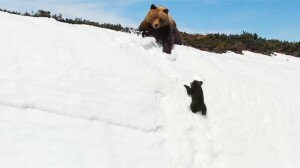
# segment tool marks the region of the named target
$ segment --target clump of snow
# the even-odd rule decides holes
[[[299,113],[300,107],[300,59],[280,54],[272,57],[248,52],[241,55],[230,52],[223,54],[216,54],[176,45],[171,55],[165,54],[153,38],[143,38],[139,36],[89,26],[64,24],[45,18],[35,18],[12,15],[0,11],[0,158],[0,167],[11,168],[56,167],[87,168],[197,168],[201,167],[212,168],[230,168],[235,167],[264,168],[268,167],[295,168],[300,166],[300,117]],[[195,79],[204,81],[203,88],[208,112],[206,117],[192,113],[189,109],[190,100],[183,85],[188,84]]]

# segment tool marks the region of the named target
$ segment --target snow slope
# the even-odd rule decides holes
[[[300,114],[300,59],[280,54],[271,57],[249,52],[239,55],[229,52],[225,54],[217,54],[206,52],[183,46],[175,46],[172,55],[164,54],[153,38],[144,38],[134,35],[81,25],[63,24],[47,18],[35,18],[12,15],[0,11],[0,167],[7,168],[203,168],[298,168],[300,164]],[[189,109],[190,100],[182,84],[189,84],[193,79],[204,80],[203,86],[208,113],[207,117],[191,113]]]

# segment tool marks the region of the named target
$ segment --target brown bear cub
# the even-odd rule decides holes
[[[176,23],[173,18],[169,15],[169,11],[166,7],[160,6],[156,6],[152,4],[148,13],[145,18],[142,22],[139,27],[139,31],[141,31],[143,37],[147,36],[151,36],[155,38],[158,42],[162,44],[163,48],[163,52],[170,54],[174,44],[177,44],[182,45],[182,39],[178,30],[176,26]]]
[[[207,109],[205,104],[204,101],[203,91],[201,85],[204,83],[201,81],[194,80],[190,85],[191,87],[184,85],[187,91],[187,94],[192,97],[192,103],[190,104],[190,108],[194,114],[195,113],[199,111],[203,112],[202,113],[202,115],[206,115],[206,113]]]

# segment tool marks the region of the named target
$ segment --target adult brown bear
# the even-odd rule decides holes
[[[176,23],[173,18],[169,15],[169,11],[168,8],[161,6],[155,6],[153,3],[150,8],[150,10],[147,14],[145,18],[142,22],[139,27],[139,31],[141,31],[143,37],[146,36],[151,36],[155,38],[158,42],[162,44],[163,48],[163,52],[170,54],[174,44],[177,44],[182,45],[182,39],[180,33],[177,28]]]

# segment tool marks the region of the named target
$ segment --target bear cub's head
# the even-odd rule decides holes
[[[200,87],[203,83],[204,82],[200,81],[194,80],[194,81],[190,83],[192,89],[193,88]]]
[[[170,24],[169,22],[169,18],[168,14],[169,10],[165,7],[161,6],[156,6],[153,4],[152,4],[146,18],[147,18],[147,22],[155,29],[158,29],[162,27],[166,26]]]

